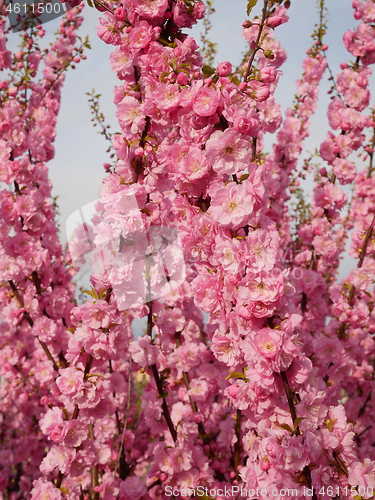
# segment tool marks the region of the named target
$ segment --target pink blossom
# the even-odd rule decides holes
[[[120,103],[117,108],[116,116],[121,126],[131,133],[135,134],[139,131],[143,130],[145,123],[145,119],[143,113],[143,108],[137,99],[131,96],[126,96]]]
[[[74,396],[82,390],[83,386],[83,372],[78,370],[72,366],[67,368],[59,370],[60,376],[57,378],[56,383],[58,387],[62,394]]]
[[[340,158],[336,158],[333,162],[333,171],[336,176],[341,183],[342,184],[347,184],[351,183],[354,179],[357,172],[355,165],[351,161],[344,159]]]
[[[45,482],[41,479],[37,479],[39,480],[34,480],[33,484],[33,488],[31,491],[31,500],[61,500],[62,496],[60,489],[56,487],[49,481]]]
[[[209,194],[212,200],[209,212],[213,218],[215,220],[223,226],[230,226],[236,228],[245,223],[247,217],[252,213],[254,202],[252,196],[247,193],[244,185],[238,185],[231,182],[228,186],[222,187],[219,185],[212,185],[209,189]]]
[[[279,333],[275,330],[268,328],[263,328],[255,335],[254,340],[256,346],[258,350],[261,355],[267,358],[275,358],[278,354],[281,348],[282,338]]]
[[[193,101],[193,111],[198,115],[203,117],[212,115],[215,113],[219,103],[220,93],[219,91],[215,90],[211,87],[201,87],[198,91],[194,96]]]
[[[241,136],[238,132],[232,129],[227,129],[223,132],[219,131],[215,131],[207,142],[206,145],[207,160],[211,163],[213,170],[220,174],[233,174],[240,170],[244,170],[248,165],[250,160],[250,156],[248,150],[248,144]]]
[[[152,38],[153,32],[152,26],[147,23],[147,21],[143,21],[137,22],[134,27],[131,31],[129,35],[129,41],[131,48],[135,51],[146,47],[150,42]]]
[[[133,360],[141,366],[144,367],[149,366],[155,363],[157,359],[158,353],[158,347],[151,344],[152,338],[148,335],[140,338],[136,341],[131,342],[129,347],[129,351],[132,355]]]
[[[139,500],[147,493],[147,489],[140,477],[135,476],[131,476],[126,479],[121,483],[120,488],[120,500]]]

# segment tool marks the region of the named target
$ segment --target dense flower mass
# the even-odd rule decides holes
[[[200,0],[125,0],[95,4],[103,13],[97,36],[114,48],[109,61],[120,82],[113,92],[120,131],[111,140],[118,159],[107,171],[91,222],[77,228],[64,254],[58,241],[46,164],[51,159],[63,72],[82,50],[74,47],[81,6],[73,8],[61,23],[60,36],[43,55],[33,40],[44,34],[41,26],[24,38],[21,52],[12,55],[7,48],[3,21],[0,35],[1,69],[19,70],[19,82],[14,75],[1,82],[0,143],[1,181],[9,186],[0,192],[2,305],[0,331],[1,418],[0,498],[123,500],[162,500],[172,495],[226,499],[246,489],[249,498],[287,499],[291,490],[299,498],[328,499],[373,498],[375,486],[375,456],[372,415],[375,403],[374,303],[375,199],[373,168],[375,113],[365,114],[370,102],[369,79],[375,59],[375,2],[353,0],[354,16],[361,24],[344,35],[344,45],[356,61],[341,64],[341,72],[333,79],[333,93],[328,112],[330,129],[319,151],[322,164],[316,174],[312,206],[291,212],[291,202],[309,162],[300,171],[299,162],[311,117],[317,108],[318,87],[326,68],[324,0],[318,2],[320,17],[298,81],[294,105],[283,116],[274,95],[287,54],[275,37],[277,27],[288,21],[289,0],[263,0],[261,16],[243,23],[243,34],[250,51],[236,72],[227,60],[215,68],[205,65],[195,41],[185,31],[205,16],[205,4]],[[90,300],[77,305],[72,277],[87,258],[91,267]],[[359,263],[340,283],[336,278],[340,256],[351,231],[350,255]],[[43,82],[27,81],[15,61],[27,57],[36,78],[38,64],[44,59]],[[147,318],[146,334],[134,339],[132,323]],[[370,162],[368,168],[358,169],[352,153],[360,150]],[[262,151],[265,134],[277,134],[271,154]],[[353,186],[354,196],[350,203],[343,185]]]

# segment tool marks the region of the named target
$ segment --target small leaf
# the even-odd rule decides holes
[[[240,181],[241,182],[242,182],[248,179],[249,175],[250,174],[243,174],[242,176],[241,174]]]
[[[281,428],[288,431],[292,434],[294,434],[294,430],[287,424],[283,423],[284,424],[280,424],[280,428]]]
[[[300,417],[296,418],[296,419],[294,423],[294,430],[296,431],[298,427],[302,421],[303,419],[304,421],[305,417]]]
[[[237,378],[244,379],[246,378],[245,374],[237,371],[235,371],[233,372],[227,376],[225,380],[227,380],[231,378]]]
[[[92,2],[90,1],[92,0],[87,0],[87,2],[89,6],[89,7],[93,8],[94,6]]]
[[[209,66],[206,65],[202,67],[202,72],[204,75],[204,76],[208,77],[216,73],[216,70],[213,68]]]
[[[159,399],[164,399],[168,396],[168,392],[164,392],[163,394],[159,395],[158,396]]]
[[[258,1],[259,0],[249,0],[247,7],[247,16],[250,16],[250,14],[252,10],[256,5]]]
[[[159,79],[159,81],[161,81],[171,73],[168,71],[164,71],[160,74]]]
[[[68,489],[64,487],[61,487],[59,488],[61,492],[65,494],[69,494],[69,493]]]
[[[330,432],[332,432],[334,424],[337,420],[338,419],[333,419],[335,420],[327,420],[326,423],[327,427]]]
[[[91,291],[87,290],[83,290],[83,293],[85,293],[89,295],[95,299],[98,300],[99,298],[98,293],[97,295],[96,289],[95,291],[92,287]]]

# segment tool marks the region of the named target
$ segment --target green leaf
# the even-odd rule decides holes
[[[334,424],[337,420],[338,419],[333,419],[335,420],[327,420],[326,423],[327,427],[330,432],[332,432]]]
[[[209,77],[216,73],[216,70],[213,68],[209,66],[206,65],[202,67],[202,73],[205,75],[203,76]]]
[[[302,421],[303,419],[304,421],[305,417],[300,417],[296,418],[296,419],[294,423],[294,430],[296,431],[299,425]]]
[[[61,492],[65,494],[69,494],[69,493],[68,489],[64,487],[61,487],[59,488]]]
[[[95,289],[92,288],[91,291],[87,290],[83,290],[83,293],[85,293],[89,295],[98,301],[99,297]]]
[[[280,428],[281,428],[288,431],[292,434],[294,434],[294,430],[287,424],[283,423],[284,424],[280,424]]]
[[[256,5],[258,1],[259,0],[249,0],[247,7],[247,16],[250,16],[250,14],[252,10]]]
[[[158,396],[159,399],[164,399],[168,396],[168,392],[164,392],[163,394],[159,395]]]
[[[159,81],[161,81],[167,76],[170,74],[170,71],[164,71],[160,74],[159,79]]]
[[[235,371],[233,372],[227,376],[225,380],[227,380],[231,378],[237,378],[244,379],[246,378],[245,374],[237,371]]]

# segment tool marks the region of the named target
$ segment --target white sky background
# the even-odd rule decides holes
[[[81,37],[89,36],[92,50],[84,49],[88,59],[79,63],[74,70],[68,71],[62,93],[62,102],[58,120],[55,158],[50,164],[50,175],[53,185],[53,195],[58,196],[59,220],[61,231],[61,241],[66,242],[66,220],[74,211],[98,198],[98,191],[105,173],[103,163],[109,160],[106,150],[108,145],[103,136],[97,133],[98,127],[93,128],[86,92],[91,92],[92,88],[101,94],[101,109],[111,127],[112,132],[118,131],[113,100],[113,86],[121,84],[110,69],[109,55],[113,47],[107,45],[97,37],[95,27],[99,25],[100,12],[86,6],[83,12],[84,21],[79,31]],[[281,69],[284,73],[280,80],[275,99],[281,104],[283,111],[291,105],[295,89],[295,82],[302,74],[302,62],[311,43],[310,36],[318,19],[318,14],[315,0],[293,0],[288,13],[290,17],[289,22],[276,29],[275,33],[288,53],[288,59]],[[240,62],[245,46],[245,41],[241,36],[241,26],[246,17],[246,0],[215,0],[214,7],[216,11],[212,18],[213,27],[210,33],[210,39],[218,44],[217,63],[228,60],[235,66]],[[339,72],[339,63],[349,60],[350,56],[343,45],[342,36],[349,29],[353,29],[358,23],[354,18],[350,0],[325,0],[329,11],[328,29],[325,41],[329,46],[328,57],[333,74]],[[327,92],[330,86],[327,72],[320,88],[321,101],[317,112],[311,121],[311,134],[305,143],[305,150],[312,151],[324,140],[328,126],[326,111],[329,100]],[[46,37],[52,38],[60,19],[44,24],[47,33]],[[200,44],[200,33],[203,29],[200,23],[192,29],[192,35]],[[252,15],[260,14],[263,1],[259,0],[259,5],[253,10]],[[345,259],[343,272],[347,274],[351,259]],[[302,187],[311,193],[312,189],[311,180]],[[266,143],[269,149],[272,142],[272,138]]]

